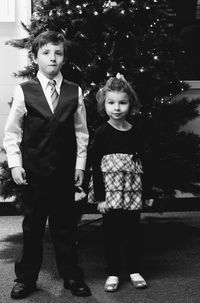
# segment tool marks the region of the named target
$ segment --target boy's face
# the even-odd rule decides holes
[[[40,71],[49,79],[53,79],[59,72],[64,63],[64,47],[63,43],[60,43],[56,45],[49,43],[39,48],[37,55],[37,58],[34,58],[35,63],[37,63]]]

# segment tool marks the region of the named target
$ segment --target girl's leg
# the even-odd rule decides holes
[[[110,276],[119,276],[120,266],[120,230],[121,226],[120,217],[120,212],[117,210],[110,210],[107,214],[103,215],[103,227],[104,231],[105,251],[105,256],[107,267],[107,275]]]
[[[123,227],[124,231],[123,233],[124,235],[123,240],[124,238],[126,256],[126,260],[128,272],[130,274],[135,273],[139,273],[141,270],[141,245],[140,224],[140,212],[138,211],[128,211],[124,210]]]
[[[126,235],[126,237],[124,237],[125,242],[126,254],[127,266],[130,277],[132,283],[135,288],[146,288],[147,284],[143,277],[140,275],[141,269],[141,249],[140,238],[141,240],[140,233],[140,213],[137,211],[124,211],[124,222],[123,220],[125,230],[124,231],[124,235]]]

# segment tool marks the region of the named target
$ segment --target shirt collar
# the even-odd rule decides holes
[[[49,79],[45,76],[44,75],[44,74],[39,71],[38,70],[37,77],[39,80],[44,91],[45,90],[46,90],[48,85]],[[52,79],[56,81],[56,88],[59,94],[61,84],[63,79],[63,77],[60,71],[57,76],[56,74],[56,76]]]

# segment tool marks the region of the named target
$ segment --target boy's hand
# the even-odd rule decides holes
[[[11,174],[14,181],[17,185],[27,185],[28,183],[26,181],[26,174],[24,168],[19,166],[20,167],[15,167],[11,168]]]
[[[106,203],[107,202],[103,201],[98,203],[98,207],[97,208],[100,213],[104,214],[108,212],[108,208]]]
[[[76,169],[75,172],[75,186],[81,186],[83,182],[84,176],[84,171],[80,169]]]

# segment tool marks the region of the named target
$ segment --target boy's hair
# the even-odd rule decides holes
[[[45,45],[49,43],[56,45],[60,43],[63,43],[64,47],[64,57],[66,57],[67,49],[67,41],[63,34],[59,32],[53,31],[49,31],[49,30],[41,33],[35,38],[33,42],[31,51],[35,59],[36,57],[37,59],[38,50]]]
[[[111,91],[124,92],[128,94],[130,104],[129,111],[128,115],[131,115],[135,112],[139,112],[138,111],[141,106],[139,102],[138,98],[135,92],[131,86],[125,79],[122,75],[120,77],[116,76],[117,77],[110,77],[102,88],[100,88],[96,95],[97,102],[97,109],[99,113],[102,117],[106,117],[105,107],[105,103],[106,93]]]

